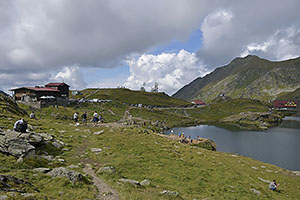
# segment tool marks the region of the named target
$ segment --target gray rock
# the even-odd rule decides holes
[[[56,147],[57,148],[62,148],[63,145],[56,141],[55,141],[51,143],[53,144],[52,145]]]
[[[300,171],[292,171],[296,176],[300,176]]]
[[[79,168],[79,166],[77,165],[71,165],[67,167],[71,169]]]
[[[179,193],[175,191],[163,190],[165,191],[160,192],[161,195],[165,195],[177,197],[179,196]]]
[[[20,195],[25,198],[32,197],[36,194],[33,193],[24,193]]]
[[[152,183],[148,180],[146,179],[142,181],[141,180],[140,185],[144,186],[148,186]]]
[[[101,148],[91,148],[91,151],[95,153],[99,153],[103,151]]]
[[[30,124],[28,124],[27,131],[34,131],[35,129],[35,127]]]
[[[261,194],[261,192],[253,188],[249,189],[256,194],[259,195]]]
[[[41,155],[38,157],[45,159],[49,161],[51,161],[55,158],[51,155]]]
[[[258,177],[259,180],[266,183],[270,183],[271,181],[270,180],[266,180],[260,177]]]
[[[63,167],[57,167],[59,168],[55,168],[51,171],[47,173],[49,175],[53,177],[65,177],[67,178],[74,183],[80,181],[82,181],[83,177],[83,175],[79,173],[72,170],[67,169]]]
[[[35,154],[35,147],[41,147],[46,144],[44,137],[48,140],[52,138],[53,140],[53,137],[46,134],[32,133],[34,132],[22,133],[19,132],[8,130],[6,131],[1,132],[0,137],[0,152],[18,157],[22,157],[24,158],[30,156],[34,156]]]
[[[121,178],[123,179],[119,179],[119,181],[124,183],[128,183],[135,186],[139,186],[140,184],[138,181],[130,179],[125,179]]]
[[[33,169],[33,171],[42,173],[46,173],[51,171],[51,169],[49,168],[37,168]]]
[[[94,132],[93,134],[95,135],[99,135],[105,132],[103,131],[105,130],[101,130],[101,131]]]
[[[110,174],[115,173],[115,171],[114,167],[110,166],[106,166],[108,167],[104,167],[98,168],[100,169],[96,172],[99,173],[105,173]]]

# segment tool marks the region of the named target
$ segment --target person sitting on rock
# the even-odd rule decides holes
[[[270,182],[269,187],[269,189],[273,190],[273,191],[277,189],[277,187],[281,184],[277,184],[276,181],[277,180],[272,180],[274,181]]]
[[[16,121],[14,125],[14,129],[15,131],[25,133],[27,128],[27,122],[22,118],[20,118],[20,119]]]
[[[33,119],[37,119],[33,110],[31,114],[30,113],[30,118]]]

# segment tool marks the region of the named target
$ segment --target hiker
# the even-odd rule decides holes
[[[94,126],[96,126],[98,121],[99,121],[98,114],[95,110],[94,112],[93,117]]]
[[[269,189],[273,190],[273,191],[277,189],[277,187],[281,184],[278,183],[277,185],[276,180],[272,180],[274,181],[270,182],[269,187]]]
[[[26,133],[27,126],[27,122],[22,118],[21,118],[15,122],[14,126],[14,130],[18,132],[25,133]]]
[[[37,119],[33,110],[31,114],[30,113],[30,118],[33,119]]]
[[[73,118],[74,116],[75,126],[78,126],[79,125],[78,120],[78,114],[80,113],[76,112],[75,111]]]
[[[81,117],[84,119],[82,121],[84,126],[87,126],[87,112],[84,112]]]

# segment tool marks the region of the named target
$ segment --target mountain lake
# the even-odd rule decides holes
[[[171,132],[178,135],[182,133],[186,136],[191,136],[193,139],[198,137],[198,136],[211,139],[216,143],[217,151],[228,152],[242,155],[256,159],[264,162],[269,163],[291,170],[300,170],[300,117],[285,117],[281,125],[277,127],[264,131],[254,131],[242,130],[233,126],[223,125],[200,125],[192,127],[184,127],[174,128],[165,132],[165,134],[170,134]]]

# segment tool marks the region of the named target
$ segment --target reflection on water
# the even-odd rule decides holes
[[[292,170],[300,170],[300,161],[299,157],[300,149],[300,118],[293,117],[295,118],[285,118],[280,127],[273,128],[266,131],[249,131],[241,130],[233,126],[223,125],[218,124],[217,126],[211,125],[201,125],[192,127],[178,128],[173,129],[173,134],[178,134],[183,133],[187,136],[194,138],[198,136],[212,139],[216,142],[218,151],[236,153],[251,157],[259,160]],[[171,129],[165,133],[170,134]]]

